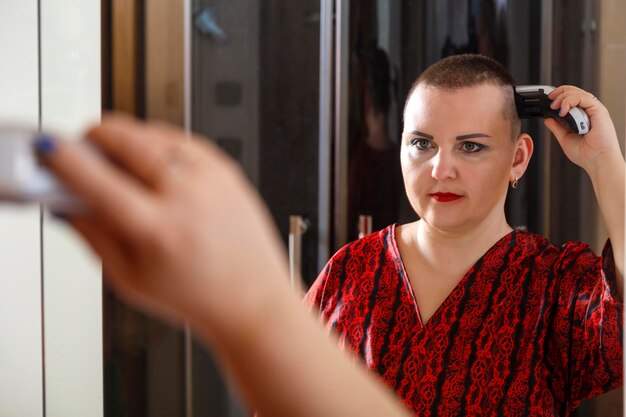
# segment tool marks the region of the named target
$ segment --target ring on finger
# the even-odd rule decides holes
[[[162,172],[161,176],[170,176],[179,172],[184,168],[189,165],[191,160],[192,160],[189,149],[189,141],[186,140],[177,144],[166,152],[161,159],[158,170]]]

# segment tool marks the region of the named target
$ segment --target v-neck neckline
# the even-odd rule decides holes
[[[407,289],[411,298],[417,319],[420,325],[419,333],[434,320],[438,318],[447,307],[453,297],[461,288],[465,286],[467,281],[482,260],[502,245],[510,241],[518,231],[514,229],[502,237],[486,250],[469,269],[449,293],[431,316],[426,322],[423,321],[419,306],[410,280],[403,261],[396,238],[396,232],[397,223],[392,225],[391,234],[391,246],[397,260],[396,264],[399,269],[399,278]]]

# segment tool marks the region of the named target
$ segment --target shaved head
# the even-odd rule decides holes
[[[451,91],[466,87],[474,87],[484,85],[493,85],[502,88],[503,97],[502,114],[505,120],[509,120],[511,124],[511,137],[515,138],[520,134],[521,124],[515,105],[514,90],[515,82],[508,70],[498,62],[483,55],[471,54],[452,55],[433,64],[423,71],[414,83],[407,97],[407,102],[413,94],[416,88],[421,85],[443,90]]]

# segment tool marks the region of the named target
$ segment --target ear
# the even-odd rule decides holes
[[[527,133],[521,133],[515,141],[514,150],[514,154],[511,168],[510,181],[522,178],[527,168],[533,152],[534,146],[532,138]]]

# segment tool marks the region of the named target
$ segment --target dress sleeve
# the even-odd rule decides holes
[[[318,317],[325,325],[328,319],[327,315],[337,307],[340,298],[339,294],[342,282],[344,281],[343,274],[343,266],[349,252],[348,244],[333,255],[308,291],[302,301],[304,305]]]
[[[318,313],[321,311],[322,303],[323,302],[324,290],[328,280],[332,266],[333,260],[331,259],[325,266],[316,279],[304,297],[302,302],[307,308],[313,312]]]
[[[583,400],[593,397],[619,387],[623,384],[623,351],[622,328],[623,302],[617,288],[613,252],[608,240],[600,257],[596,256],[587,244],[571,243],[564,245],[562,257],[555,267],[555,272],[559,278],[558,302],[554,326],[554,340],[547,342],[553,344],[555,376],[564,382],[561,388],[568,409],[572,410]]]

